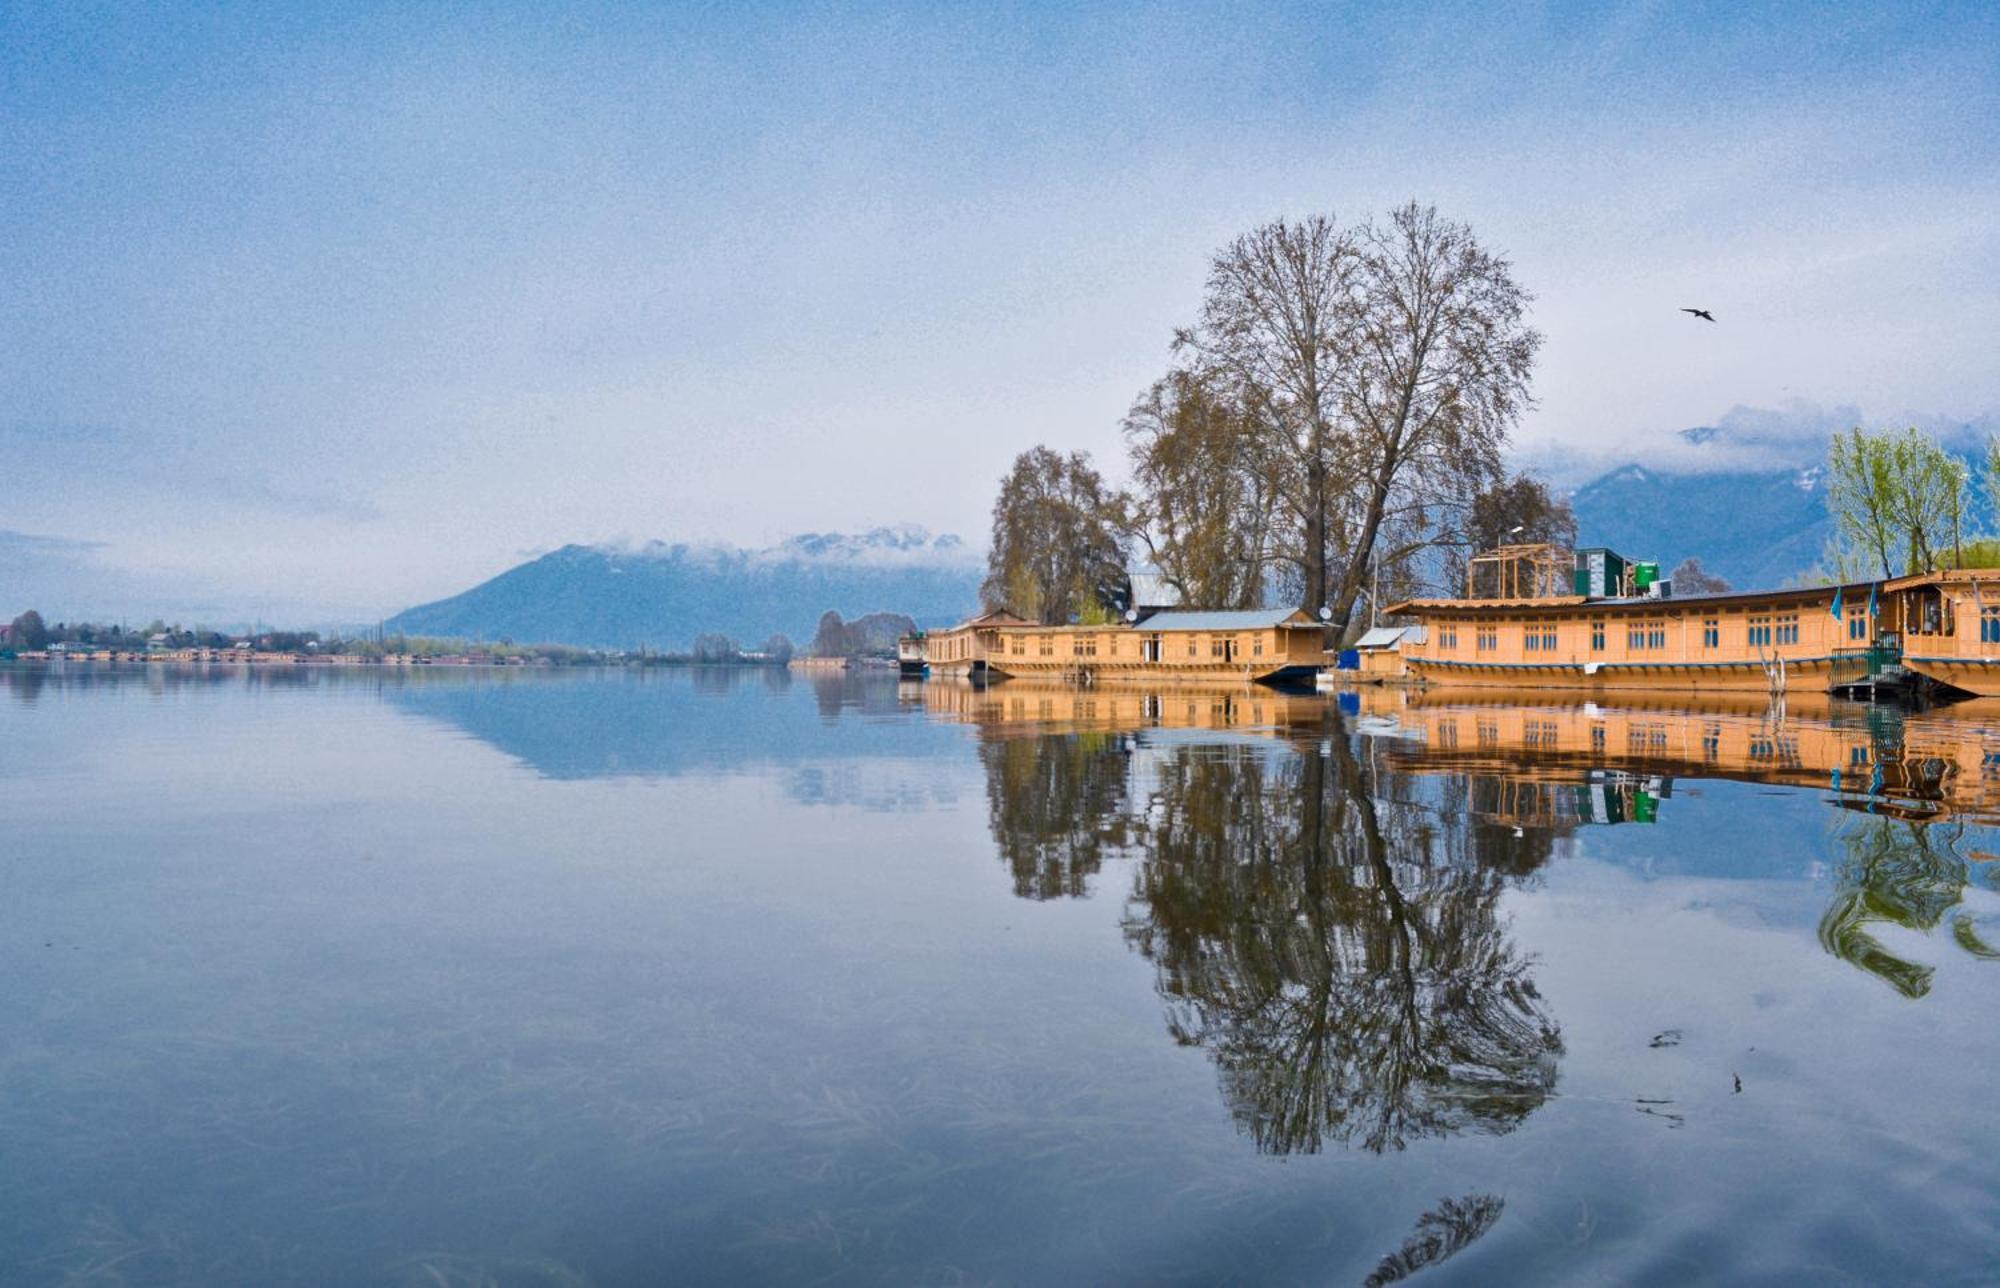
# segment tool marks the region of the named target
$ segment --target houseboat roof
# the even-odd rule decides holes
[[[1370,650],[1390,648],[1407,639],[1413,643],[1422,643],[1425,638],[1424,628],[1420,626],[1373,627],[1356,640],[1352,647],[1357,650]]]
[[[1153,613],[1137,622],[1137,628],[1146,631],[1203,631],[1216,632],[1268,628],[1291,624],[1318,626],[1299,608],[1276,608],[1271,609],[1224,611],[1188,611],[1176,610]]]
[[[950,629],[959,630],[974,627],[1027,626],[1039,625],[1035,621],[1025,618],[1003,609],[985,612],[964,621]]]

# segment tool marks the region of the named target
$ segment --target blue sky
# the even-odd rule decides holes
[[[54,594],[43,608],[359,621],[445,593],[563,542],[653,538],[765,542],[791,532],[912,521],[981,538],[994,483],[1013,453],[1037,441],[1090,449],[1116,472],[1120,413],[1166,363],[1170,332],[1195,312],[1208,253],[1236,233],[1276,215],[1376,213],[1410,197],[1433,202],[1512,256],[1548,340],[1520,440],[1527,458],[1569,464],[1650,453],[1675,430],[1758,407],[1819,425],[1835,407],[1879,420],[1986,417],[1999,406],[2000,7],[1705,6],[826,6],[468,7],[444,16],[393,7],[0,5],[0,535],[0,604]],[[1674,312],[1685,303],[1714,309],[1716,328]]]

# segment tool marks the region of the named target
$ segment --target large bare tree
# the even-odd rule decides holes
[[[1509,262],[1482,247],[1466,224],[1440,218],[1435,208],[1412,203],[1393,211],[1386,223],[1365,225],[1355,237],[1357,306],[1338,367],[1340,445],[1351,485],[1345,496],[1351,539],[1331,602],[1333,627],[1345,631],[1374,560],[1396,561],[1410,553],[1404,549],[1377,551],[1378,539],[1397,516],[1452,503],[1499,480],[1504,440],[1530,400],[1528,384],[1541,336],[1524,321],[1531,295],[1514,280]]]
[[[1299,539],[1290,554],[1300,567],[1307,604],[1327,603],[1329,558],[1335,497],[1340,487],[1340,404],[1351,339],[1361,259],[1352,234],[1329,216],[1313,216],[1299,222],[1275,221],[1238,238],[1213,258],[1198,326],[1178,333],[1174,348],[1192,358],[1195,367],[1220,376],[1244,394],[1246,412],[1287,447],[1289,486],[1282,491],[1286,509],[1298,524]]]

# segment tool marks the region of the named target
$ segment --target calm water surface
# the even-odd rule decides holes
[[[1972,707],[1905,717],[1808,702],[1669,710],[1523,701],[966,689],[760,674],[71,672],[0,671],[0,1280],[11,1283],[592,1284],[762,1282],[1984,1282],[2000,1267],[2000,1125],[1989,1084],[2000,1059],[1999,716]]]

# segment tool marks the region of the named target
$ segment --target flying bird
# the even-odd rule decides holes
[[[1708,310],[1697,308],[1682,308],[1680,311],[1692,314],[1697,317],[1708,321],[1714,323],[1716,320]]]

